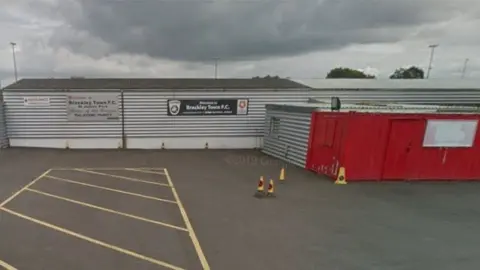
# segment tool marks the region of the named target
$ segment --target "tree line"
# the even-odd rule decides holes
[[[373,79],[377,78],[373,75],[367,74],[361,71],[349,68],[339,67],[333,69],[329,71],[326,77],[328,79],[333,79],[337,78],[338,79],[342,78],[361,79]],[[390,75],[389,79],[424,79],[424,72],[421,68],[414,66],[406,68],[401,68],[397,69]]]

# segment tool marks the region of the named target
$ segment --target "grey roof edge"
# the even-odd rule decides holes
[[[265,106],[266,110],[273,110],[285,112],[307,113],[311,113],[315,111],[319,108],[318,104],[313,105],[309,106],[308,103],[302,104],[304,105],[299,106],[299,104],[266,104]]]
[[[115,91],[134,92],[197,92],[201,91],[210,92],[223,92],[230,91],[228,92],[237,91],[249,92],[268,91],[274,92],[289,91],[310,91],[310,88],[186,88],[184,89],[166,88],[138,89],[134,88],[123,88],[101,89],[85,89],[83,88],[63,89],[57,88],[59,89],[4,89],[3,92],[67,92],[111,92]]]
[[[190,91],[221,90],[225,91],[234,90],[257,90],[262,89],[275,90],[310,89],[310,87],[286,78],[222,78],[218,79],[210,78],[24,78],[3,88],[3,90],[9,91],[16,90],[25,91],[44,90],[65,91],[66,89],[71,90],[137,90],[170,91]]]
[[[294,80],[315,90],[331,90],[335,89],[348,90],[406,90],[425,89],[438,90],[447,89],[480,90],[480,79],[453,79],[449,78],[443,79],[312,79]]]
[[[343,105],[339,112],[345,113],[345,112],[368,113],[408,113],[429,114],[433,113],[444,114],[479,114],[480,110],[476,107],[472,106],[456,106],[434,105],[395,104],[395,103],[380,104],[348,103]],[[273,110],[285,112],[293,112],[308,113],[320,111],[325,112],[330,110],[330,102],[322,101],[324,102],[312,103],[292,103],[288,104],[274,103],[265,104],[266,110]]]

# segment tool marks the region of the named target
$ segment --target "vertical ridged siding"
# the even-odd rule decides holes
[[[8,146],[7,132],[6,128],[6,124],[4,114],[4,104],[0,99],[0,148],[4,148]]]
[[[264,115],[266,103],[276,102],[283,103],[304,102],[308,99],[307,91],[292,90],[288,91],[172,91],[136,91],[124,91],[125,107],[125,131],[127,138],[170,137],[179,137],[220,136],[224,137],[263,136]],[[25,92],[9,91],[4,93],[9,138],[122,138],[121,120],[114,122],[68,122],[66,112],[66,92],[52,92],[31,91]],[[167,116],[167,99],[187,99],[190,98],[206,99],[227,98],[249,98],[249,114],[245,116],[197,116],[187,117],[183,116],[173,117]],[[23,103],[23,97],[49,97],[51,103],[49,107],[25,107]]]
[[[310,127],[311,113],[301,112],[287,112],[278,110],[268,109],[266,113],[264,124],[264,141],[263,152],[267,154],[288,162],[299,166],[303,168],[305,167]],[[271,116],[280,119],[278,136],[271,136],[269,133]]]
[[[165,137],[199,137],[203,136],[214,137],[263,137],[265,107],[266,103],[277,102],[282,103],[305,102],[307,99],[307,91],[190,91],[168,92],[148,92],[132,91],[130,92],[125,92],[125,113],[126,133],[128,138]],[[238,99],[245,98],[249,98],[249,108],[248,115],[226,116],[167,116],[167,99],[219,99],[223,98]]]
[[[350,89],[333,89],[331,90],[311,90],[311,98],[322,99],[329,99],[333,96],[339,97],[343,103],[364,102],[392,102],[408,104],[442,104],[453,105],[480,104],[480,90],[444,89],[435,90],[429,89],[362,89],[358,90]]]
[[[97,122],[70,122],[67,120],[66,105],[66,92],[43,92],[37,91],[35,92],[4,92],[4,99],[6,106],[6,111],[8,136],[10,139],[41,138],[121,138],[121,121]],[[50,106],[40,107],[25,107],[23,101],[24,97],[50,97]]]
[[[329,99],[333,96],[339,96],[343,103],[365,101],[435,104],[480,104],[480,92],[472,90],[420,90],[416,91],[399,89],[383,90],[340,90],[304,90],[274,91],[270,90],[226,91],[199,90],[191,91],[154,91],[128,90],[124,91],[125,101],[125,122],[126,136],[130,138],[173,137],[198,137],[202,136],[215,137],[263,137],[265,127],[265,103],[293,103],[304,102],[310,97],[321,99]],[[67,122],[65,99],[66,92],[52,91],[3,91],[8,138],[15,139],[48,138],[122,138],[121,121],[111,122]],[[187,99],[190,98],[206,99],[225,98],[249,98],[249,114],[245,116],[195,116],[187,117],[183,116],[173,117],[167,116],[167,99]],[[306,143],[308,139],[309,116],[296,115],[305,121],[305,126],[298,127],[292,121],[293,129],[296,135],[287,134],[278,141],[278,147],[268,137],[265,141],[273,156],[284,157],[285,153],[285,143],[289,143],[300,147],[289,146],[288,159],[302,167],[305,161]],[[25,107],[23,103],[23,97],[49,97],[51,101],[51,107]]]

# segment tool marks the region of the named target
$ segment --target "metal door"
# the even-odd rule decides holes
[[[397,180],[412,179],[416,178],[415,164],[418,153],[422,146],[422,136],[425,126],[424,120],[408,119],[403,120],[392,120],[383,168],[383,179],[388,180]]]
[[[312,150],[311,148],[312,169],[317,172],[325,174],[332,177],[336,176],[338,168],[341,164],[340,155],[342,128],[341,121],[335,117],[330,118],[328,117],[317,118],[314,124],[315,124],[314,134],[312,138]]]

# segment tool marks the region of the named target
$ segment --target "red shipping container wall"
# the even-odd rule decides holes
[[[448,130],[436,130],[432,127],[426,135],[428,120],[480,120],[480,115],[466,114],[418,114],[335,112],[313,112],[312,117],[312,122],[306,168],[335,178],[339,167],[345,167],[347,181],[374,180],[480,180],[480,136],[474,125],[461,125],[462,133],[465,141],[473,140],[473,145],[469,147],[446,147],[424,146],[424,138],[426,143],[430,143],[432,136],[451,136]],[[469,139],[468,135],[475,136]]]

